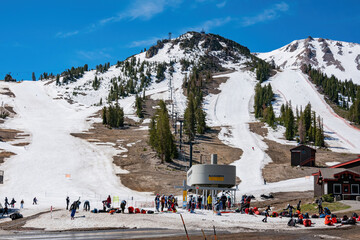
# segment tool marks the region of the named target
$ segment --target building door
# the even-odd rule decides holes
[[[351,196],[350,195],[350,185],[348,184],[343,184],[343,199],[346,200],[350,200]]]

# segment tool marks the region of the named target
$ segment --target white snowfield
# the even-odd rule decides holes
[[[49,231],[77,229],[82,228],[86,229],[97,228],[117,228],[122,227],[135,228],[152,228],[177,229],[184,229],[180,214],[181,213],[188,230],[212,230],[214,225],[218,231],[241,232],[252,230],[264,230],[268,229],[287,230],[293,230],[306,229],[302,224],[295,228],[286,226],[290,218],[268,218],[267,224],[260,221],[265,217],[258,215],[251,215],[236,213],[229,213],[218,216],[211,211],[203,210],[195,210],[195,215],[181,209],[176,213],[165,213],[143,214],[127,214],[127,209],[125,214],[120,213],[111,215],[108,213],[92,213],[80,211],[75,215],[76,219],[71,221],[68,211],[61,211],[53,212],[52,217],[50,213],[42,215],[39,218],[28,221],[24,227],[39,227],[44,228]],[[310,229],[319,228],[336,228],[324,225],[324,219],[311,219],[314,224]]]
[[[296,40],[278,49],[265,53],[258,53],[257,56],[267,61],[274,60],[275,64],[283,69],[292,68],[300,68],[302,64],[306,63],[306,64],[310,63],[316,69],[318,69],[325,73],[330,77],[332,75],[336,76],[338,79],[343,81],[352,79],[353,83],[360,84],[360,44],[340,41],[336,41],[327,39],[315,38],[311,40],[309,39]]]
[[[87,117],[96,112],[99,108],[80,106],[76,104],[72,105],[64,100],[55,100],[45,89],[44,82],[33,82],[28,81],[9,85],[11,90],[16,96],[14,103],[14,109],[17,114],[15,118],[6,121],[5,127],[22,130],[30,135],[30,145],[17,147],[16,155],[7,160],[0,166],[5,172],[4,184],[0,185],[0,198],[2,203],[6,195],[10,200],[13,196],[19,205],[22,198],[29,207],[34,197],[38,199],[42,209],[48,209],[52,206],[59,207],[64,205],[66,196],[70,196],[71,200],[75,200],[80,196],[85,200],[99,201],[106,199],[107,195],[118,196],[122,199],[128,199],[132,197],[136,199],[145,199],[147,194],[133,191],[123,186],[115,173],[112,157],[124,150],[118,150],[108,145],[100,145],[88,142],[79,138],[71,136],[69,133],[80,132],[88,129],[93,121],[87,121]],[[121,172],[118,167],[117,173]]]

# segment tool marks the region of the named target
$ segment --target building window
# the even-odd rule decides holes
[[[352,184],[351,187],[351,193],[353,194],[357,194],[355,195],[359,194],[359,184]]]
[[[334,189],[333,193],[336,194],[341,194],[342,193],[341,188],[341,184],[334,184],[333,187],[333,191]]]

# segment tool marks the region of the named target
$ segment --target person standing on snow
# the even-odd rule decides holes
[[[33,200],[33,206],[34,204],[37,205],[37,198],[35,196]]]
[[[209,193],[209,196],[207,198],[207,208],[208,210],[212,210],[212,197]]]
[[[9,198],[5,197],[5,202],[4,206],[10,205],[8,201],[8,199]]]
[[[125,213],[126,201],[127,200],[123,200],[121,203],[120,208],[121,206],[122,212],[123,213]]]
[[[21,204],[20,208],[23,209],[24,202],[23,198],[20,203]]]
[[[71,211],[71,220],[74,220],[76,212],[76,206],[74,206]]]
[[[84,206],[83,207],[85,211],[89,211],[90,209],[90,203],[87,199],[84,203]]]
[[[155,198],[155,207],[157,212],[159,212],[160,198],[159,194],[157,194]]]
[[[165,205],[165,198],[164,194],[161,198],[161,212],[163,212]]]
[[[11,208],[14,208],[14,206],[16,202],[14,198],[12,198],[11,203],[10,201]]]
[[[267,222],[267,218],[269,215],[269,211],[271,210],[270,205],[266,207],[268,208],[265,209],[265,218],[261,221],[266,222]]]
[[[66,210],[68,210],[69,206],[70,200],[69,196],[67,196],[66,201]]]

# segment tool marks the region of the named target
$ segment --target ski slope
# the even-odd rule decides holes
[[[262,140],[260,136],[251,132],[248,123],[255,121],[253,114],[251,113],[253,106],[254,88],[257,82],[253,73],[240,71],[218,76],[221,77],[229,77],[226,83],[221,84],[220,88],[221,92],[216,95],[208,95],[205,100],[207,117],[207,124],[210,126],[217,126],[221,127],[221,131],[219,135],[220,140],[229,145],[244,150],[241,158],[233,163],[236,167],[236,174],[241,180],[239,187],[238,195],[247,194],[251,194],[258,196],[263,193],[275,192],[298,191],[305,191],[313,189],[313,182],[312,177],[306,178],[293,179],[265,185],[262,175],[262,168],[272,160],[265,152],[268,147]]]
[[[47,92],[43,82],[33,82],[28,81],[18,84],[10,84],[10,88],[15,95],[14,106],[17,113],[15,118],[7,120],[5,127],[14,129],[18,129],[30,134],[30,145],[17,147],[16,154],[2,164],[1,169],[5,170],[4,184],[0,186],[0,199],[15,197],[18,202],[23,199],[30,205],[32,198],[36,196],[43,207],[56,206],[64,206],[65,198],[68,194],[73,201],[80,196],[84,199],[99,201],[105,199],[107,195],[118,196],[122,199],[127,199],[133,197],[138,199],[147,195],[130,190],[123,186],[115,174],[126,172],[118,168],[115,168],[112,162],[112,156],[125,150],[116,149],[111,145],[103,144],[99,145],[71,136],[70,133],[87,130],[92,122],[86,121],[88,116],[96,112],[99,108],[81,106],[77,104],[70,105],[66,100],[54,100],[52,95]],[[66,173],[71,176],[66,177]]]
[[[294,111],[297,105],[299,110],[301,105],[303,110],[307,104],[311,102],[312,110],[316,112],[317,116],[320,115],[324,122],[324,127],[326,138],[326,143],[332,151],[355,153],[360,153],[360,130],[350,125],[349,122],[337,115],[325,101],[323,95],[319,94],[315,87],[300,70],[290,69],[286,69],[278,73],[267,82],[263,84],[271,83],[274,93],[278,95],[279,97],[276,104],[274,104],[274,110],[278,115],[280,112],[280,107],[282,103],[291,102]]]

